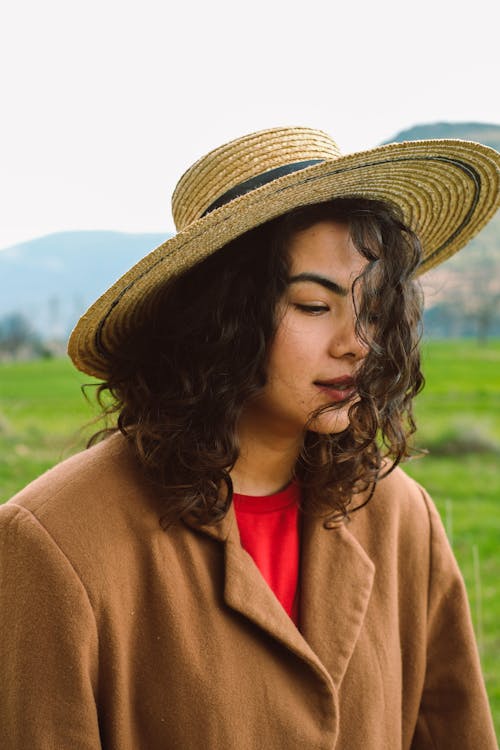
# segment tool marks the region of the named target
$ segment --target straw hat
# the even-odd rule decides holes
[[[127,335],[148,312],[158,291],[167,279],[188,269],[243,233],[296,207],[342,197],[359,196],[390,201],[400,206],[409,225],[418,232],[424,249],[424,258],[419,273],[439,264],[466,244],[494,214],[500,203],[500,153],[483,145],[460,140],[435,140],[395,143],[358,153],[342,155],[334,141],[324,132],[307,128],[276,128],[251,134],[219,147],[197,161],[179,180],[172,198],[173,215],[178,233],[143,258],[98,299],[81,318],[71,335],[68,351],[77,368],[89,374],[106,378],[113,355]]]

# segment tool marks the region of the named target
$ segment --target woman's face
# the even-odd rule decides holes
[[[267,383],[262,394],[249,405],[253,421],[257,419],[261,427],[277,434],[297,435],[307,428],[322,433],[337,433],[346,429],[349,423],[348,408],[356,400],[355,381],[356,373],[367,351],[355,333],[355,313],[352,295],[352,283],[362,272],[367,262],[357,251],[351,241],[347,225],[326,219],[293,235],[289,246],[290,266],[290,282],[279,312],[281,317],[270,351]],[[323,413],[308,425],[311,414],[321,406],[342,401],[347,398],[349,402],[339,408]]]

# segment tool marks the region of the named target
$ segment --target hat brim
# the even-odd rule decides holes
[[[100,378],[107,378],[113,355],[127,335],[148,313],[157,292],[168,279],[185,271],[245,232],[298,207],[341,197],[364,197],[388,201],[400,206],[407,222],[419,235],[423,248],[423,260],[418,272],[423,273],[453,255],[478,233],[498,209],[500,196],[500,154],[491,148],[468,141],[446,140],[431,140],[397,143],[319,163],[275,180],[233,200],[196,221],[149,253],[128,271],[91,306],[78,322],[69,340],[68,352],[78,370]]]

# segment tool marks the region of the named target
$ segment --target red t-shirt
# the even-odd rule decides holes
[[[267,496],[251,496],[234,493],[233,500],[242,546],[253,558],[264,578],[294,623],[298,626],[298,590],[300,547],[299,520],[298,504],[301,490],[296,482],[292,482],[283,491]]]

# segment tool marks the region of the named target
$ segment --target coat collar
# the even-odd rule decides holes
[[[300,631],[293,623],[265,581],[250,555],[242,548],[233,506],[220,523],[201,525],[188,521],[190,526],[224,544],[225,552],[225,573],[224,598],[227,605],[250,620],[308,664],[327,685],[330,691],[336,692],[339,688],[360,633],[370,598],[374,575],[374,564],[344,523],[330,530],[325,529],[321,519],[305,516],[303,520],[300,585]]]
[[[325,529],[320,518],[305,517],[302,542],[301,597],[301,632],[330,675],[336,688],[340,686],[363,625],[372,590],[375,570],[374,564],[344,522],[331,529]]]

